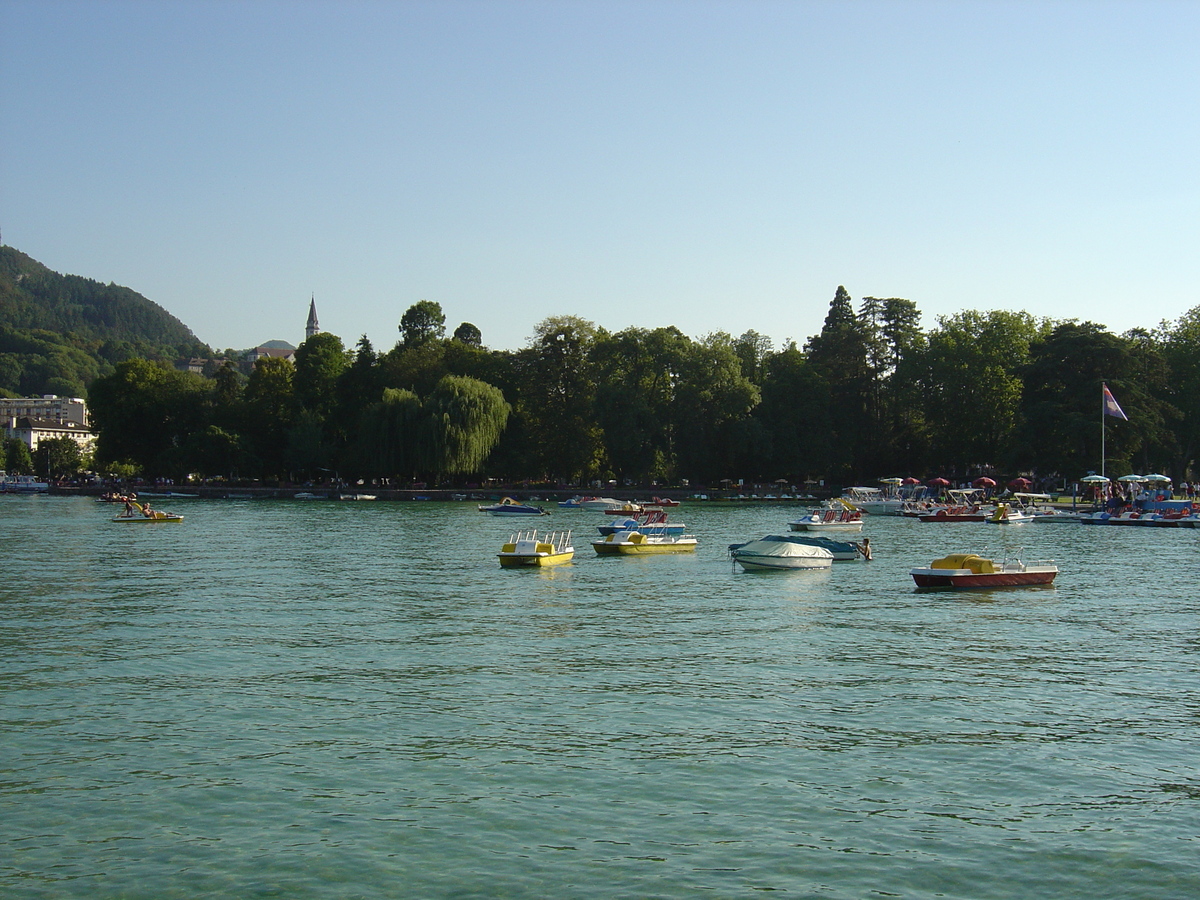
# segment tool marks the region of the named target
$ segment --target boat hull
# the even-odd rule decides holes
[[[165,515],[149,517],[140,515],[133,516],[115,516],[110,521],[123,523],[161,524],[166,523],[177,523],[182,522],[184,517],[181,515]]]
[[[657,540],[650,538],[641,541],[619,540],[612,540],[613,535],[603,540],[594,541],[592,545],[597,555],[652,555],[695,552],[697,541],[693,538],[686,538]]]
[[[975,573],[970,570],[955,570],[931,568],[914,568],[910,573],[918,587],[927,588],[985,588],[1012,587],[1049,584],[1053,582],[1058,572],[1057,567],[1028,567],[1023,571],[1002,571],[991,573]]]
[[[839,521],[830,522],[803,519],[789,522],[790,531],[837,532],[852,533],[861,532],[863,524],[861,520]]]
[[[745,571],[774,571],[826,569],[831,568],[833,560],[831,556],[827,558],[817,557],[782,557],[762,556],[755,554],[740,554],[735,550],[732,557]]]
[[[550,567],[559,565],[572,561],[574,554],[573,548],[570,552],[552,553],[535,553],[531,554],[509,553],[501,552],[498,556],[501,567],[508,568]]]

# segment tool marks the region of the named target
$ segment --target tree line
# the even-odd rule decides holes
[[[599,478],[639,483],[715,485],[726,479],[847,484],[891,474],[944,475],[951,477],[1023,473],[1041,479],[1074,479],[1100,468],[1100,385],[1107,382],[1130,418],[1108,425],[1106,473],[1164,471],[1177,479],[1191,478],[1200,428],[1200,306],[1175,322],[1118,336],[1091,322],[1042,320],[1023,312],[967,311],[941,318],[926,332],[914,301],[865,297],[856,306],[844,287],[838,287],[819,335],[779,347],[755,331],[690,338],[674,327],[609,332],[578,316],[547,317],[519,351],[488,350],[477,327],[465,322],[448,337],[440,304],[422,300],[403,313],[397,345],[379,354],[364,335],[351,350],[335,334],[319,333],[297,348],[294,361],[262,358],[247,377],[228,365],[207,378],[139,359],[125,360],[92,384],[88,401],[99,436],[96,465],[149,476],[284,479],[389,479],[397,483],[468,483],[490,477],[512,482],[583,484]]]

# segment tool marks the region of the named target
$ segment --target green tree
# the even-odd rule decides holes
[[[42,439],[33,455],[35,471],[51,478],[61,478],[76,475],[84,466],[84,456],[78,443],[69,437]]]
[[[938,319],[938,327],[929,335],[923,363],[925,408],[934,452],[930,463],[963,476],[982,470],[1010,465],[1021,419],[1022,375],[1029,359],[1030,345],[1043,326],[1026,312],[968,311]]]
[[[34,462],[28,446],[18,438],[6,438],[4,444],[5,469],[10,474],[32,474],[34,470]]]
[[[600,465],[601,435],[594,418],[595,377],[589,355],[599,333],[593,323],[574,316],[549,317],[539,323],[522,359],[525,375],[520,408],[533,439],[536,457],[533,461],[538,475],[562,478],[573,481],[594,475]]]
[[[420,399],[410,390],[389,388],[384,390],[381,399],[364,410],[359,428],[361,439],[358,446],[361,468],[366,472],[383,477],[399,476],[410,479],[427,466],[428,460],[425,455],[427,442],[426,418]]]
[[[652,480],[676,481],[675,424],[677,420],[673,412],[678,381],[690,349],[690,340],[675,327],[650,330],[633,328],[599,338],[593,352],[596,388],[595,413],[612,470],[617,476],[642,482]]]
[[[755,430],[750,427],[750,413],[761,400],[760,391],[743,372],[742,363],[728,334],[717,333],[688,345],[680,367],[672,410],[677,438],[676,449],[680,475],[702,483],[712,483],[724,473],[734,473],[736,465],[762,449]]]
[[[339,337],[327,332],[320,332],[305,340],[297,349],[295,355],[293,381],[293,393],[300,408],[311,413],[317,423],[323,426],[334,417],[337,406],[337,385],[340,378],[351,364],[351,358]]]
[[[111,375],[96,379],[89,394],[89,409],[93,425],[97,432],[96,459],[99,464],[130,461],[146,474],[182,477],[186,475],[186,461],[181,451],[192,434],[206,427],[212,383],[203,377],[139,359],[132,359],[119,364]]]
[[[293,393],[293,381],[294,367],[289,360],[273,357],[264,357],[256,362],[247,384],[242,401],[242,433],[246,441],[247,450],[253,455],[255,469],[261,474],[278,475],[286,471],[285,456],[288,434],[296,415],[296,405]]]
[[[435,476],[475,473],[480,471],[486,459],[498,443],[506,425],[511,409],[500,390],[491,385],[466,377],[447,375],[424,404],[431,430],[432,469]]]
[[[404,347],[410,348],[429,341],[443,339],[445,331],[445,316],[440,305],[434,301],[422,300],[408,308],[402,317],[399,324],[401,335],[401,341]]]
[[[478,347],[482,347],[482,335],[480,329],[472,323],[467,322],[463,322],[456,329],[453,335],[453,340],[457,342],[471,346]]]
[[[1197,455],[1200,450],[1200,305],[1190,310],[1173,323],[1163,323],[1157,333],[1170,373],[1164,392],[1165,397],[1180,412],[1174,423],[1176,451],[1171,474],[1180,480],[1196,478],[1195,466]]]
[[[764,435],[759,469],[766,476],[785,477],[796,483],[824,478],[834,464],[834,448],[831,431],[827,426],[831,419],[829,386],[802,351],[793,342],[766,360],[761,403],[754,413]]]
[[[873,386],[869,358],[873,336],[869,322],[865,324],[856,314],[849,294],[844,287],[839,286],[831,303],[820,334],[809,339],[806,351],[808,358],[815,371],[827,383],[832,407],[838,414],[828,422],[832,438],[841,451],[835,466],[828,474],[836,480],[853,480],[868,463],[868,451],[871,440]]]

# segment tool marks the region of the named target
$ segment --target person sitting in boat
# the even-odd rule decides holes
[[[872,556],[869,537],[864,537],[862,543],[855,543],[854,545],[859,552],[866,561],[870,561]]]
[[[156,514],[151,508],[150,504],[148,502],[142,505],[142,509],[143,515],[147,518],[155,518]]]

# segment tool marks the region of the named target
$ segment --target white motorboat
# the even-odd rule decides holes
[[[825,505],[812,509],[805,515],[788,523],[790,531],[833,531],[858,532],[862,530],[862,512],[840,501],[829,501]]]
[[[760,539],[743,544],[730,546],[730,555],[745,571],[763,571],[830,568],[835,556],[829,549],[798,541],[789,535],[768,535]]]

